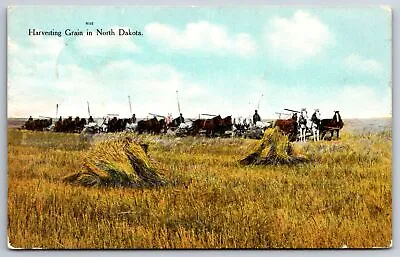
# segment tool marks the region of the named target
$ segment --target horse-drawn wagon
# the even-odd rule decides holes
[[[314,141],[317,141],[324,138],[327,132],[330,131],[331,133],[331,139],[335,130],[337,133],[337,138],[339,138],[339,131],[344,125],[338,110],[335,113],[332,119],[323,119],[321,120],[320,116],[319,109],[315,109],[315,110],[311,118],[309,119],[305,107],[300,111],[289,109],[283,109],[292,113],[292,117],[288,119],[279,119],[275,121],[275,126],[280,128],[283,133],[288,135],[290,141],[300,141],[304,142],[307,138],[312,137]]]

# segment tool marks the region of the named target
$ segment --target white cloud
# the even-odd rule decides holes
[[[169,111],[177,115],[176,90],[179,90],[182,109],[187,116],[197,115],[202,106],[201,102],[192,104],[195,100],[204,96],[207,92],[204,86],[194,81],[189,77],[181,73],[170,65],[160,64],[145,65],[128,60],[111,61],[95,69],[87,69],[71,63],[66,64],[58,62],[58,57],[63,48],[63,39],[45,38],[37,40],[29,41],[27,45],[23,46],[9,38],[8,87],[8,112],[10,117],[45,116],[55,116],[55,105],[59,104],[59,115],[65,116],[72,115],[87,116],[86,100],[90,102],[93,116],[102,116],[108,113],[118,113],[122,116],[129,116],[128,100],[126,96],[131,95],[133,111],[140,117],[147,116],[149,111],[166,115]]]
[[[26,73],[19,76],[9,76],[9,117],[20,116],[25,117],[32,115],[54,116],[56,103],[59,103],[59,115],[65,116],[69,115],[87,117],[87,110],[86,101],[90,102],[92,114],[98,117],[104,116],[108,113],[117,113],[124,117],[129,117],[128,96],[131,95],[133,111],[140,117],[146,117],[149,112],[165,115],[170,111],[177,117],[176,90],[179,90],[182,106],[187,116],[196,115],[201,103],[190,104],[195,100],[205,95],[206,91],[203,86],[193,81],[169,65],[145,65],[126,60],[110,62],[95,70],[86,69],[73,64],[58,64],[58,76],[46,77],[45,73],[39,76],[30,76],[34,67],[26,66]]]
[[[305,106],[310,112],[314,108],[320,108],[323,116],[330,118],[335,110],[340,110],[343,118],[360,118],[386,116],[390,115],[391,107],[391,91],[388,86],[382,93],[376,86],[364,85],[333,85],[328,89],[313,86],[311,91],[309,85],[290,85],[274,84],[259,78],[237,77],[232,74],[228,77],[220,77],[200,82],[166,64],[143,64],[128,60],[111,61],[95,69],[86,69],[75,64],[56,63],[63,40],[44,40],[41,44],[31,41],[29,46],[22,46],[9,39],[10,51],[8,85],[8,111],[10,117],[18,116],[26,117],[30,115],[54,116],[56,103],[60,104],[60,115],[76,115],[87,117],[86,101],[90,102],[93,116],[102,116],[108,113],[118,113],[124,117],[130,116],[127,96],[131,95],[133,111],[140,117],[145,117],[150,112],[165,115],[170,112],[177,116],[176,90],[179,90],[180,103],[184,117],[196,117],[201,113],[208,113],[226,115],[252,115],[262,92],[264,94],[260,104],[260,115],[264,118],[276,118],[275,112],[286,108],[299,109]],[[54,50],[44,51],[42,47]]]
[[[181,31],[171,26],[159,23],[151,23],[145,26],[145,34],[148,39],[154,42],[156,42],[173,50],[197,50],[219,54],[237,54],[241,56],[248,56],[254,54],[256,51],[257,46],[253,39],[247,33],[241,33],[234,35],[229,35],[225,27],[213,24],[206,21],[199,21],[199,22],[187,24],[185,29]]]
[[[29,61],[29,59],[36,59],[34,58],[27,58],[27,56],[30,56],[42,58],[57,57],[60,52],[64,46],[64,42],[63,38],[59,37],[51,37],[33,36],[28,38],[27,43],[29,44],[26,46],[21,46],[17,44],[15,40],[8,36],[8,43],[7,41],[8,49],[8,55],[13,57],[13,58],[17,57],[24,58],[24,60]]]
[[[43,55],[51,57],[54,57],[58,55],[64,46],[64,42],[62,38],[58,37],[51,37],[47,38],[39,36],[35,37],[30,37],[30,41],[33,46],[32,49],[34,49],[34,53],[38,55]]]
[[[308,59],[313,57],[321,53],[330,45],[334,42],[334,38],[328,27],[320,21],[318,17],[304,11],[296,11],[293,17],[289,18],[276,17],[271,20],[265,28],[265,40],[267,49],[274,55],[281,58],[282,61],[294,66],[302,63]]]
[[[255,43],[248,34],[244,33],[241,33],[236,36],[236,41],[235,39],[233,49],[237,49],[240,55],[246,55],[255,53],[256,49],[256,45]]]
[[[7,49],[9,53],[14,53],[20,50],[19,46],[13,41],[11,37],[8,37],[7,46],[8,44],[8,49]]]
[[[342,118],[345,119],[357,118],[361,119],[366,118],[387,117],[391,117],[391,91],[389,87],[378,89],[370,85],[360,84],[349,84],[344,86],[340,85],[332,86],[327,96],[320,93],[304,98],[310,102],[303,107],[319,108],[323,118],[331,118],[336,110],[340,111]],[[313,106],[309,106],[311,102]],[[307,108],[309,110],[313,109]]]
[[[12,38],[8,38],[8,75],[24,76],[39,77],[43,76],[43,80],[56,73],[58,58],[64,47],[64,39],[57,37],[29,37],[26,45],[18,45]]]
[[[113,27],[113,32],[114,30],[115,35],[97,35],[95,31],[94,31],[92,36],[82,36],[77,38],[75,43],[77,48],[81,51],[87,54],[93,55],[98,54],[104,54],[105,51],[110,51],[115,50],[125,52],[139,52],[139,47],[135,43],[130,36],[119,36],[118,32],[120,28],[128,31],[129,28],[125,27]]]
[[[343,111],[343,113],[347,113],[349,117],[356,118],[382,117],[386,117],[390,116],[391,108],[392,105],[391,100],[391,90],[388,86],[382,90],[384,94],[379,93],[376,89],[366,85],[347,85],[342,92],[338,94],[338,99],[340,107]]]
[[[346,67],[347,68],[353,71],[359,71],[369,73],[379,73],[383,71],[383,68],[381,64],[377,61],[373,59],[368,59],[357,54],[351,54],[344,59],[344,63]]]
[[[374,85],[360,84],[334,85],[320,88],[307,85],[292,85],[278,84],[259,78],[248,78],[247,91],[235,99],[236,103],[236,108],[241,107],[237,114],[245,116],[253,113],[262,92],[264,94],[261,100],[259,112],[262,118],[271,118],[275,119],[280,116],[275,112],[290,113],[283,108],[295,110],[306,108],[310,117],[316,108],[320,109],[323,118],[331,118],[336,110],[340,111],[343,119],[358,118],[390,117],[392,104],[391,99],[391,90],[389,86],[378,87]],[[236,114],[234,110],[232,108],[232,113]]]

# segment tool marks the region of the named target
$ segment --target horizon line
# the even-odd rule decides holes
[[[365,117],[361,118],[357,117],[352,117],[342,118],[343,120],[356,119],[392,119],[392,116],[381,116],[377,117]],[[38,119],[49,119],[49,118],[53,119],[57,119],[60,117],[48,117],[42,116],[42,118],[38,117],[33,117],[31,118]],[[27,119],[30,117],[8,117],[7,115],[7,119]],[[267,117],[269,118],[262,118],[262,120],[267,120],[286,119],[284,118],[273,118]],[[70,117],[75,118],[77,117],[82,118],[86,118],[84,119],[90,118],[85,116],[86,117],[74,116],[69,115],[67,116],[63,116],[66,118]],[[107,117],[108,116],[104,116],[100,117],[92,117],[95,119],[102,119]],[[111,117],[123,118],[123,119],[127,118],[131,118],[130,117],[110,116]],[[145,119],[150,117],[136,117],[136,119]],[[189,117],[183,118],[188,119],[199,119],[196,117],[197,118]],[[248,117],[239,116],[239,117],[244,118],[250,118],[250,116]],[[234,118],[233,115],[228,115],[224,117],[231,116]]]

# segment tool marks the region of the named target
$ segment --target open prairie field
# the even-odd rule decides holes
[[[388,247],[392,242],[392,134],[389,124],[388,128],[357,132],[351,129],[344,130],[340,140],[299,143],[293,143],[294,151],[311,161],[296,165],[242,166],[238,161],[248,155],[258,144],[257,140],[230,138],[172,137],[128,134],[122,136],[138,137],[149,144],[148,154],[155,168],[169,182],[166,186],[145,189],[123,188],[94,188],[65,184],[62,179],[80,169],[86,152],[94,145],[108,137],[118,137],[122,135],[97,135],[91,138],[85,138],[76,134],[63,134],[47,132],[30,132],[9,128],[8,133],[8,233],[11,246],[19,248],[59,248],[63,249],[84,248],[293,248]]]

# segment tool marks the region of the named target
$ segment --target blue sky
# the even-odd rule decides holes
[[[331,117],[334,110],[340,110],[343,118],[391,117],[391,14],[388,9],[379,7],[360,8],[224,7],[172,7],[14,7],[8,10],[8,117],[55,116],[55,106],[59,103],[59,114],[86,117],[87,113],[86,101],[90,101],[91,114],[100,117],[112,112],[124,117],[130,116],[128,94],[132,101],[132,108],[138,117],[146,117],[149,112],[164,115],[170,112],[177,117],[176,89],[179,93],[181,109],[185,117],[197,117],[202,113],[241,116],[252,115],[259,102],[259,111],[262,118],[277,118],[276,112],[281,112],[285,108],[296,109],[307,108],[309,112],[318,107],[323,117]],[[120,28],[142,31],[143,36],[65,36],[64,31],[68,28],[81,31],[113,28],[115,32]],[[63,36],[28,36],[28,29],[61,31]],[[86,25],[86,21],[94,21],[94,26]]]

